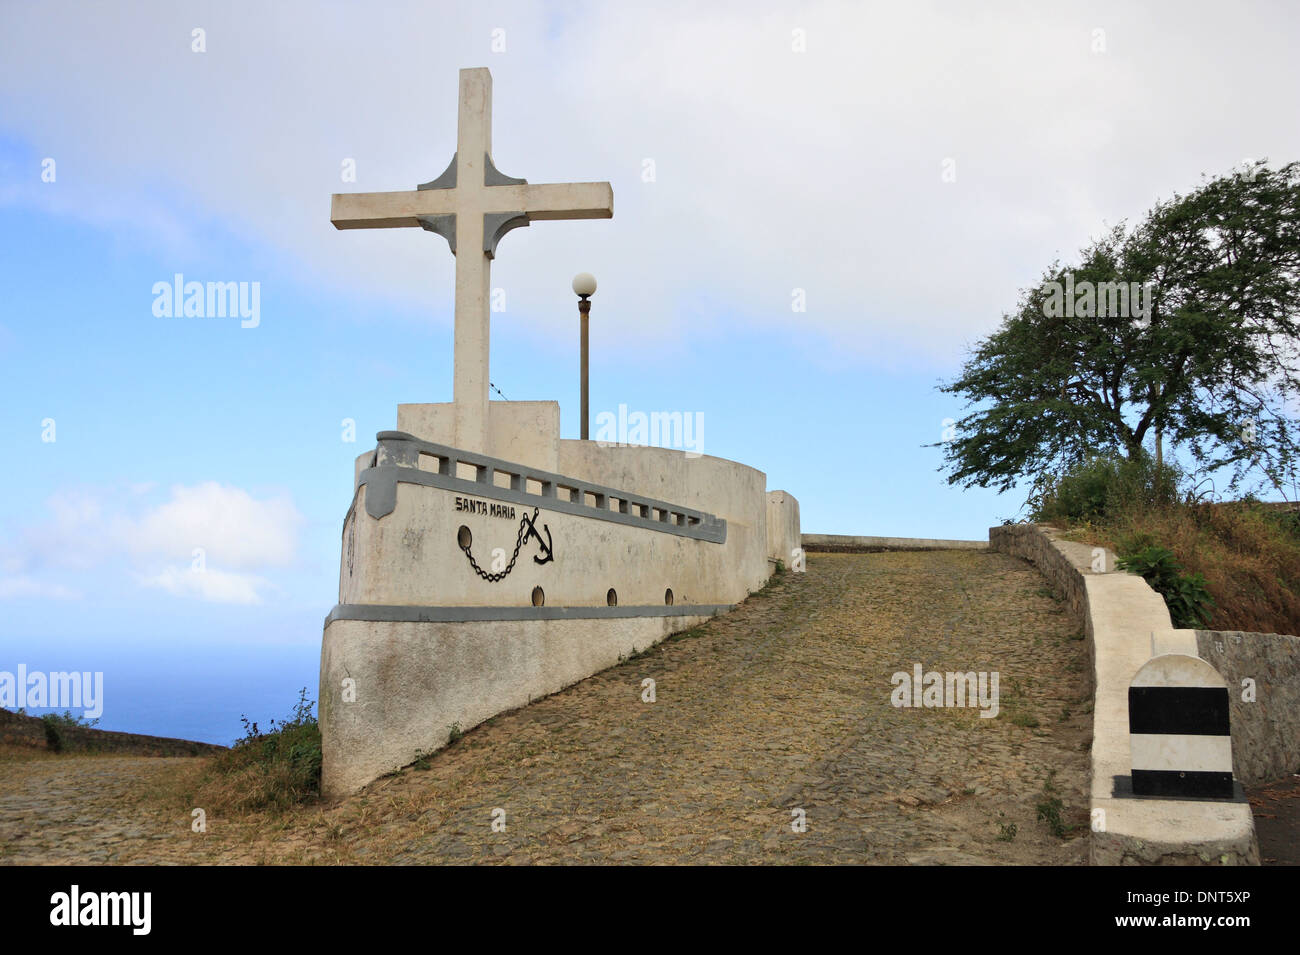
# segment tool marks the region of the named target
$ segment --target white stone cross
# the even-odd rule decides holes
[[[486,453],[488,449],[490,260],[494,257],[498,242],[506,232],[535,220],[609,218],[613,213],[612,187],[606,182],[529,185],[525,180],[505,176],[496,169],[491,158],[491,117],[492,83],[488,68],[460,69],[457,150],[446,170],[438,178],[418,186],[416,191],[341,194],[332,195],[331,221],[337,229],[420,227],[445,237],[456,259],[454,326],[454,402],[458,448]]]

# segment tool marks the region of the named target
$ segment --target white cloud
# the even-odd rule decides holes
[[[113,569],[123,569],[142,586],[162,589],[179,596],[226,603],[257,604],[274,584],[254,571],[288,567],[295,562],[299,529],[304,521],[291,499],[283,495],[259,499],[240,488],[209,481],[195,486],[173,485],[166,501],[148,503],[148,485],[128,485],[124,494],[81,488],[58,491],[46,500],[47,516],[15,536],[17,544],[0,551],[0,599],[48,596],[69,599],[80,595],[61,581],[69,571],[94,571],[104,580]]]
[[[270,586],[266,580],[257,576],[210,569],[199,571],[192,568],[167,567],[160,573],[149,575],[140,575],[138,579],[142,586],[160,588],[176,596],[197,598],[210,602],[244,604],[262,604],[261,591]]]
[[[77,591],[57,583],[49,583],[28,575],[0,577],[0,600],[23,598],[41,598],[61,600],[71,600],[80,599],[82,595]]]
[[[208,53],[190,52],[194,10],[83,4],[0,6],[0,36],[21,37],[0,60],[0,113],[8,129],[60,163],[57,185],[33,184],[14,199],[126,229],[158,248],[184,250],[218,225],[297,264],[301,280],[373,300],[416,304],[447,325],[453,261],[440,239],[412,230],[338,233],[327,223],[330,192],[407,189],[440,173],[454,150],[456,67],[486,65],[495,72],[493,155],[502,171],[535,182],[610,178],[616,190],[613,222],[543,222],[505,237],[492,281],[509,292],[511,329],[545,341],[571,326],[570,275],[588,269],[600,278],[599,319],[654,363],[685,334],[778,334],[812,349],[828,337],[828,357],[950,360],[966,340],[986,331],[1058,252],[1069,257],[1106,223],[1141,215],[1154,201],[1253,155],[1281,161],[1300,155],[1300,127],[1276,119],[1296,113],[1300,63],[1292,54],[1297,13],[1274,6],[1183,4],[1178,19],[1138,6],[937,5],[636,3],[611,4],[392,4],[383,10],[289,3],[204,9]],[[807,290],[808,312],[791,313],[794,287]],[[358,182],[342,183],[339,164],[356,159]],[[506,53],[491,53],[492,29],[505,29]],[[942,183],[940,163],[955,158],[957,182]],[[807,53],[791,51],[793,29],[806,31]],[[1106,29],[1106,52],[1093,53],[1093,29]],[[656,182],[641,181],[646,158],[655,160]]]
[[[52,493],[46,500],[47,518],[23,529],[17,554],[8,555],[8,563],[24,568],[51,568],[77,571],[90,569],[103,563],[108,553],[116,549],[116,544],[122,535],[111,526],[119,522],[105,516],[99,493],[85,488],[73,488]]]
[[[293,559],[301,517],[288,497],[257,500],[240,488],[207,482],[193,487],[176,486],[172,488],[170,500],[131,523],[127,535],[130,549],[139,555],[191,560],[196,549],[204,551],[205,560],[221,566],[238,569],[287,565]]]

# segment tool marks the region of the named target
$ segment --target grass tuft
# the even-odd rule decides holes
[[[319,798],[322,754],[319,725],[304,687],[289,719],[282,721],[270,720],[270,731],[263,732],[257,723],[241,717],[245,733],[230,749],[213,758],[186,799],[189,803],[215,813],[260,810],[282,811]]]

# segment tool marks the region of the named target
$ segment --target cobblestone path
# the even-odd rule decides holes
[[[189,826],[173,808],[153,804],[154,787],[190,767],[194,760],[184,757],[71,756],[0,762],[0,864],[93,864],[161,860],[181,848],[177,834],[188,834]],[[187,861],[181,856],[172,861]]]
[[[1091,723],[1091,682],[1081,627],[1027,562],[982,550],[809,555],[807,574],[786,574],[737,610],[551,697],[481,725],[419,767],[387,777],[339,805],[306,809],[292,816],[209,817],[207,833],[191,834],[189,809],[145,800],[124,813],[120,802],[143,790],[163,790],[162,775],[193,771],[195,760],[78,757],[35,761],[0,780],[0,861],[506,863],[1083,863],[1087,856],[1085,783]],[[926,670],[998,672],[1000,696],[998,717],[981,719],[978,708],[899,708],[891,703],[893,673]],[[654,680],[654,702],[643,701],[646,679]]]

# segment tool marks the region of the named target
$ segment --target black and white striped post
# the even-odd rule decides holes
[[[1195,656],[1172,653],[1154,656],[1137,672],[1129,687],[1129,719],[1132,765],[1132,794],[1168,798],[1205,798],[1230,800],[1234,797],[1228,689],[1221,675],[1207,662]]]

